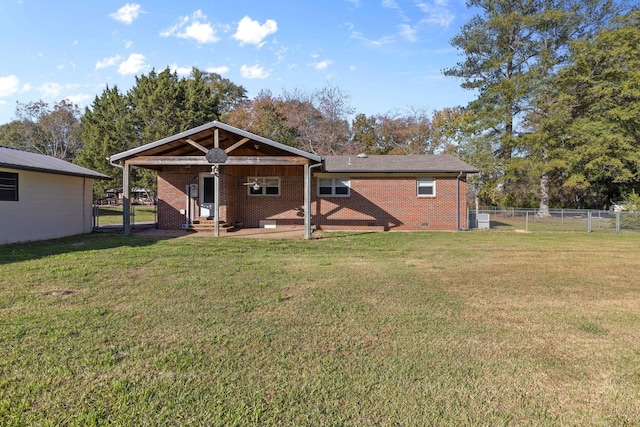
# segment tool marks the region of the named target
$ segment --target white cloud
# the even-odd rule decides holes
[[[409,41],[413,42],[417,41],[417,38],[416,31],[414,28],[407,24],[400,24],[399,27],[401,36]]]
[[[249,44],[260,45],[267,36],[276,32],[278,28],[275,20],[269,19],[262,25],[257,21],[246,16],[241,19],[238,25],[236,32],[232,37],[237,40],[242,44]]]
[[[399,5],[397,4],[395,0],[382,0],[382,5],[384,8],[393,9],[400,9]]]
[[[243,77],[249,79],[265,79],[271,74],[258,65],[250,66],[242,65],[240,70]]]
[[[5,97],[13,95],[19,91],[19,80],[17,76],[13,75],[7,75],[9,76],[0,77],[0,97]]]
[[[314,64],[314,68],[317,70],[323,70],[327,69],[329,65],[333,63],[333,61],[329,60],[324,60]]]
[[[353,72],[357,70],[357,66],[351,65],[349,66],[349,70]]]
[[[139,15],[141,13],[143,13],[142,6],[136,3],[126,4],[115,12],[109,15],[113,19],[122,23],[126,25],[130,25]]]
[[[207,17],[199,9],[190,16],[180,17],[179,22],[168,29],[160,33],[160,36],[165,37],[169,37],[173,36],[185,39],[192,39],[201,44],[208,43],[214,43],[220,40],[216,35],[216,32],[212,25],[207,21]]]
[[[126,60],[122,62],[118,68],[118,73],[122,75],[128,75],[135,74],[143,70],[149,66],[146,63],[146,57],[141,54],[134,53],[130,55]]]
[[[111,57],[105,58],[100,61],[96,62],[95,69],[100,69],[110,67],[116,65],[119,61],[123,59],[120,55],[116,55]]]
[[[218,66],[220,67],[215,67],[207,68],[206,71],[211,73],[215,73],[221,75],[225,74],[225,73],[229,72],[229,67],[225,66]]]
[[[180,67],[175,63],[169,67],[171,71],[176,73],[181,76],[190,75],[192,68],[188,67]]]
[[[448,27],[455,18],[455,16],[450,9],[448,4],[448,0],[435,0],[428,2],[421,2],[416,5],[425,13],[426,17],[421,20],[422,23],[433,24],[442,27]]]
[[[350,34],[350,37],[364,44],[369,47],[376,48],[387,45],[392,44],[394,40],[394,38],[390,36],[386,36],[376,40],[366,38],[361,32],[353,30]]]
[[[81,94],[77,94],[69,95],[65,98],[74,104],[81,105],[85,104],[85,102],[90,100],[92,99],[92,95],[84,94],[79,93]]]
[[[63,86],[57,83],[51,82],[47,82],[42,85],[38,88],[41,92],[43,98],[56,98],[62,90]]]
[[[134,42],[130,40],[124,40],[124,45],[125,49],[128,49],[132,46]]]

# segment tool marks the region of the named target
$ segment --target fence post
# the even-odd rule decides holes
[[[587,216],[587,232],[590,233],[592,232],[592,212],[590,211],[588,211]]]
[[[615,213],[616,217],[616,234],[620,234],[621,228],[621,222],[620,218],[621,216],[621,212],[617,212]]]
[[[529,212],[526,212],[526,219],[525,226],[525,230],[528,231],[529,216]]]

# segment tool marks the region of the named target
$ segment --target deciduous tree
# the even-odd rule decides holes
[[[73,162],[82,147],[82,141],[80,137],[80,112],[78,106],[67,100],[62,100],[52,106],[45,102],[40,100],[35,102],[23,103],[17,103],[16,114],[18,124],[16,130],[20,140],[19,145],[23,148],[28,149],[64,160]]]

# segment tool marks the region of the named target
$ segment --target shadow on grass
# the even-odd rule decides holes
[[[373,233],[383,234],[387,232],[381,231],[344,231],[316,231],[314,234],[314,239],[331,239],[344,238],[363,235],[369,235]]]
[[[112,249],[118,247],[141,247],[153,245],[160,239],[151,237],[130,235],[128,237],[118,233],[95,233],[89,234],[43,241],[24,243],[18,243],[0,246],[0,265],[32,260],[60,254],[96,250]]]
[[[514,225],[509,223],[507,223],[491,220],[490,223],[490,228],[509,227],[514,227]]]

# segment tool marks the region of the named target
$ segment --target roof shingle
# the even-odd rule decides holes
[[[329,156],[325,157],[325,171],[332,173],[359,172],[400,173],[406,172],[425,173],[451,172],[475,173],[479,172],[476,168],[451,155],[367,155],[366,157],[358,156]]]
[[[41,154],[10,147],[0,146],[0,167],[24,170],[28,170],[58,174],[85,177],[96,179],[111,179],[111,177],[51,156]]]

